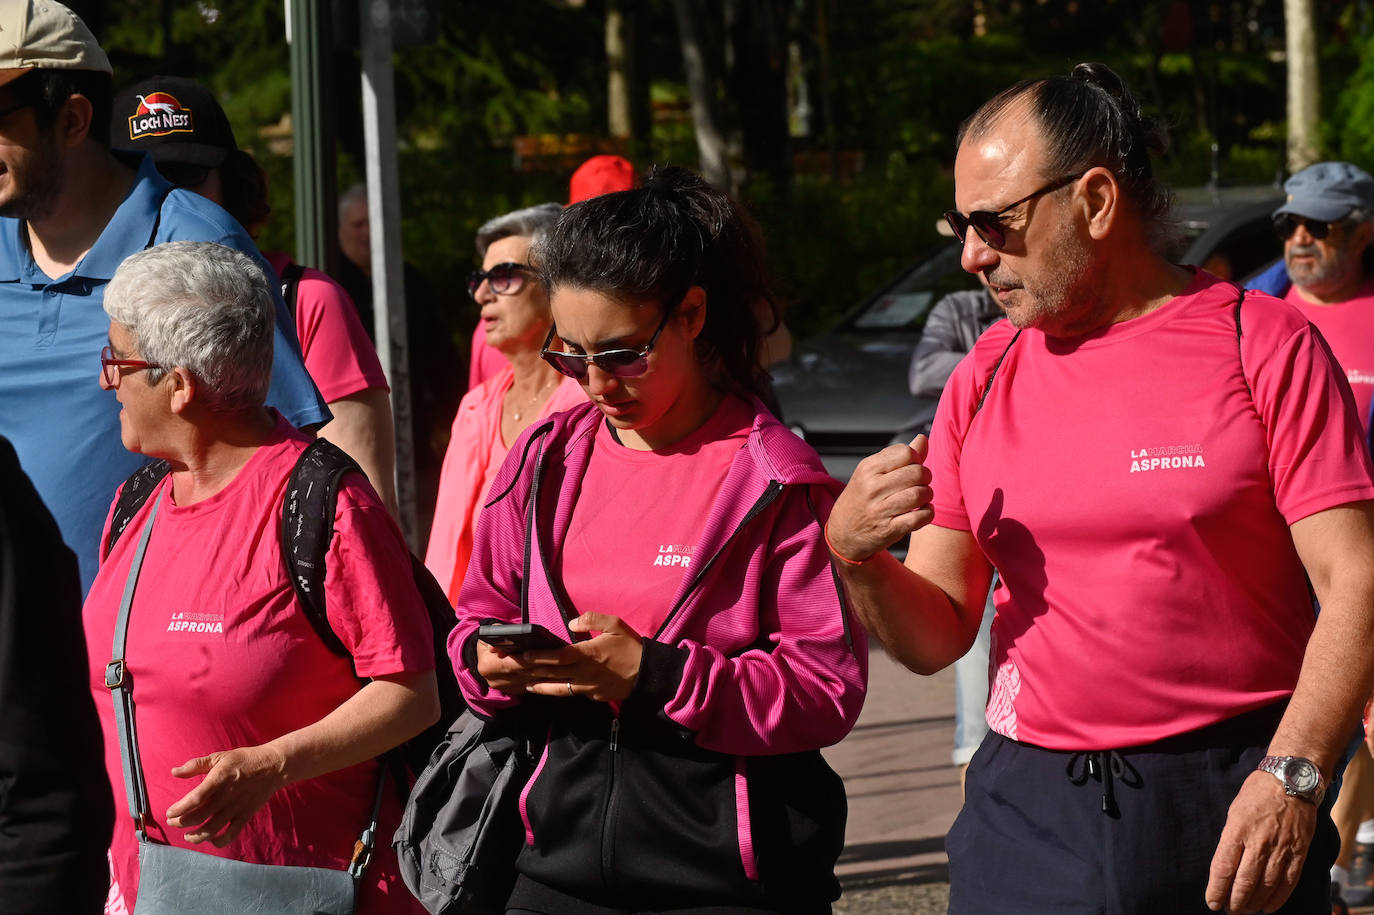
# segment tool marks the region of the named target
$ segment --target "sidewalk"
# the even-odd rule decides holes
[[[944,915],[948,904],[947,864],[942,841],[961,804],[958,773],[950,760],[953,737],[954,682],[952,668],[928,678],[907,671],[875,646],[871,653],[868,698],[858,724],[845,740],[824,752],[828,761],[845,780],[849,802],[846,848],[836,869],[844,890],[835,912],[869,915]]]

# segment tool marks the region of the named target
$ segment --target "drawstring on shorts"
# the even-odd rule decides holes
[[[1113,817],[1119,817],[1120,813],[1115,794],[1115,782],[1120,781],[1128,787],[1139,788],[1144,784],[1137,770],[1116,750],[1101,751],[1082,751],[1071,754],[1066,769],[1066,774],[1073,785],[1080,786],[1086,784],[1089,779],[1098,780],[1102,785],[1101,809],[1104,814]]]

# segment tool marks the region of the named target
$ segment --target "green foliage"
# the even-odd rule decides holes
[[[820,330],[935,242],[934,222],[951,201],[956,128],[985,98],[1019,79],[1066,73],[1077,60],[1101,60],[1117,70],[1168,129],[1174,151],[1157,165],[1173,184],[1201,184],[1210,177],[1214,141],[1223,182],[1268,183],[1281,166],[1285,104],[1282,0],[1222,4],[1206,0],[795,0],[783,38],[796,47],[812,110],[810,135],[793,138],[796,150],[823,164],[797,174],[791,189],[750,179],[746,199],[766,232],[775,274],[794,305],[788,319],[799,335]],[[602,135],[606,124],[605,0],[454,4],[440,1],[440,26],[432,44],[397,52],[395,77],[406,256],[452,295],[453,307],[475,321],[475,311],[456,281],[475,261],[471,238],[481,221],[516,207],[565,197],[569,164],[553,161],[519,172],[512,144],[520,135]],[[74,0],[113,57],[119,86],[153,73],[180,73],[201,79],[219,94],[242,144],[252,149],[269,173],[274,216],[261,241],[268,247],[294,248],[289,155],[271,149],[264,134],[290,110],[290,86],[282,0]],[[1374,163],[1374,18],[1366,2],[1318,4],[1326,136],[1331,152],[1368,166]],[[645,27],[643,59],[656,116],[652,138],[633,155],[637,166],[670,162],[693,166],[697,156],[671,0],[642,0],[634,5]],[[357,54],[342,51],[334,62],[340,127],[339,186],[344,187],[362,173]],[[825,170],[830,152],[864,167],[833,180]]]
[[[1336,98],[1334,116],[1327,121],[1326,139],[1334,154],[1341,159],[1369,168],[1374,167],[1374,36],[1354,44],[1357,50],[1356,67]]]
[[[561,3],[528,1],[517,4],[471,3],[446,11],[435,42],[398,54],[396,77],[398,97],[405,97],[404,122],[411,130],[434,135],[442,143],[452,143],[458,149],[508,144],[518,134],[595,131],[605,120],[604,86],[606,81],[601,18]]]
[[[952,197],[952,182],[933,159],[911,161],[895,154],[885,163],[862,172],[852,183],[844,184],[813,176],[798,178],[790,208],[779,208],[767,199],[750,201],[768,239],[770,258],[785,303],[787,323],[799,338],[827,329],[862,298],[937,241],[936,222]]]

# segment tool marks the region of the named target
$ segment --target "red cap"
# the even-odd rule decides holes
[[[577,168],[570,179],[569,192],[569,205],[603,194],[632,189],[636,184],[634,170],[630,162],[619,155],[598,155],[590,158]]]

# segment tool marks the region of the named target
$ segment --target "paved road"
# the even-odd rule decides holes
[[[952,668],[931,677],[915,676],[876,648],[872,649],[868,699],[857,726],[845,740],[824,755],[845,780],[850,801],[846,846],[837,869],[844,891],[835,909],[845,915],[944,915],[948,901],[947,865],[942,841],[962,802],[957,770],[950,762],[953,734],[954,682]]]

